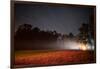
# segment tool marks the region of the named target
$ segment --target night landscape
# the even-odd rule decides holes
[[[95,6],[88,6],[66,5],[68,4],[64,5],[60,4],[61,5],[56,4],[42,3],[35,2],[31,3],[20,3],[15,2],[14,5],[14,58],[15,56],[14,61],[12,61],[14,67],[35,67],[42,66],[57,65],[61,65],[80,64],[95,63],[96,61],[96,41],[95,22]]]

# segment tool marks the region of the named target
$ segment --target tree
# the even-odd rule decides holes
[[[69,33],[69,37],[72,38],[75,36],[71,33]]]
[[[40,29],[37,27],[35,27],[35,29],[34,27],[32,31],[35,32],[40,32]]]
[[[31,31],[32,25],[28,24],[23,24],[19,26],[16,32],[15,38],[20,39],[26,39],[26,37],[30,35]]]
[[[88,39],[89,28],[88,30],[89,26],[89,25],[85,23],[82,23],[81,27],[79,28],[80,34],[79,32],[80,37],[79,35],[80,39],[80,43],[81,42],[85,44],[89,41],[87,41]]]
[[[28,24],[23,24],[19,26],[17,32],[17,33],[21,32],[20,33],[31,31],[32,25]]]
[[[80,37],[83,39],[86,39],[88,36],[88,24],[82,23],[81,27],[79,29],[80,33]]]

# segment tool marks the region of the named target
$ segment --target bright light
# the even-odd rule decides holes
[[[83,50],[87,50],[87,46],[83,43],[80,44],[80,49]]]
[[[74,50],[79,50],[80,48],[80,43],[79,43],[75,41],[67,40],[69,41],[65,41],[64,43],[64,47],[65,49]]]
[[[63,50],[64,49],[75,50],[85,50],[83,51],[88,50],[94,50],[94,45],[89,44],[91,43],[86,43],[86,44],[82,42],[77,42],[73,40],[66,40],[68,41],[64,41],[61,46]],[[60,42],[60,44],[61,44],[61,43]]]

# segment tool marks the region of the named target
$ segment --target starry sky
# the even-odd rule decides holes
[[[32,28],[37,27],[41,29],[41,30],[48,31],[46,30],[52,31],[56,30],[58,33],[65,34],[69,34],[71,32],[75,35],[79,33],[79,30],[78,30],[82,23],[89,23],[89,17],[92,12],[90,11],[93,11],[93,8],[87,7],[75,7],[77,6],[73,7],[75,6],[72,7],[68,6],[64,7],[60,6],[51,6],[43,4],[38,3],[36,4],[20,4],[22,3],[18,4],[19,3],[15,4],[14,9],[15,17],[14,15],[15,19],[15,31],[17,30],[19,25],[26,23],[26,24],[30,24],[34,27]]]

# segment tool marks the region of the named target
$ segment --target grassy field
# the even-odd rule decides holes
[[[88,51],[74,50],[69,50],[55,51],[45,50],[47,51],[30,51],[32,50],[28,51],[29,50],[25,51],[16,51],[15,54],[15,59],[14,66],[17,67],[22,67],[27,66],[25,67],[30,66],[39,66],[54,65],[58,65],[62,64],[60,65],[65,64],[76,64],[87,63],[91,63],[95,62],[95,58],[94,53],[93,51]]]

